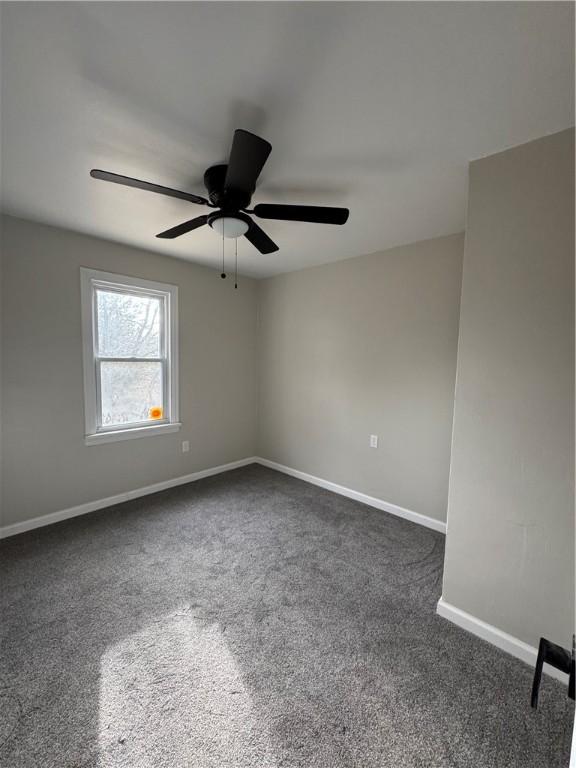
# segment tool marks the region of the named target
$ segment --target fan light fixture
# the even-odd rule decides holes
[[[345,224],[349,215],[349,209],[321,206],[270,204],[260,203],[249,209],[258,179],[272,149],[269,142],[243,129],[237,129],[234,134],[228,162],[211,166],[204,172],[204,184],[208,193],[208,198],[141,180],[98,169],[92,169],[89,174],[93,178],[159,194],[215,209],[215,212],[197,216],[157,234],[157,238],[172,239],[182,236],[207,224],[224,237],[236,239],[243,235],[260,254],[269,254],[279,250],[277,246],[253,218],[341,225]]]
[[[231,216],[220,216],[210,221],[210,226],[217,232],[227,238],[237,238],[244,235],[249,229],[248,223],[242,219]]]

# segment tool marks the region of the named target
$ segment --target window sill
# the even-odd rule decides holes
[[[178,432],[182,426],[180,422],[173,423],[165,424],[134,428],[103,432],[87,435],[85,436],[84,441],[87,446],[133,439],[151,436]]]

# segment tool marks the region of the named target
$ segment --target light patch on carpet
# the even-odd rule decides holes
[[[141,768],[158,768],[162,766],[198,766],[204,768],[242,767],[278,768],[267,733],[263,732],[262,719],[258,720],[234,659],[228,648],[217,623],[203,622],[195,618],[189,605],[164,616],[107,650],[101,660],[101,675],[99,719],[99,768],[134,766]]]

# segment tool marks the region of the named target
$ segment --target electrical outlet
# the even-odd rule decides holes
[[[370,439],[369,444],[371,448],[377,448],[378,446],[378,436],[376,435],[370,435]]]
[[[189,452],[190,448],[190,444],[188,440],[182,442],[182,452]]]

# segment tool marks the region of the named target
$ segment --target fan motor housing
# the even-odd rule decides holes
[[[247,192],[224,187],[228,166],[227,164],[218,164],[207,169],[204,175],[204,183],[207,190],[210,202],[215,206],[227,211],[235,211],[245,208],[250,204],[251,194]]]

